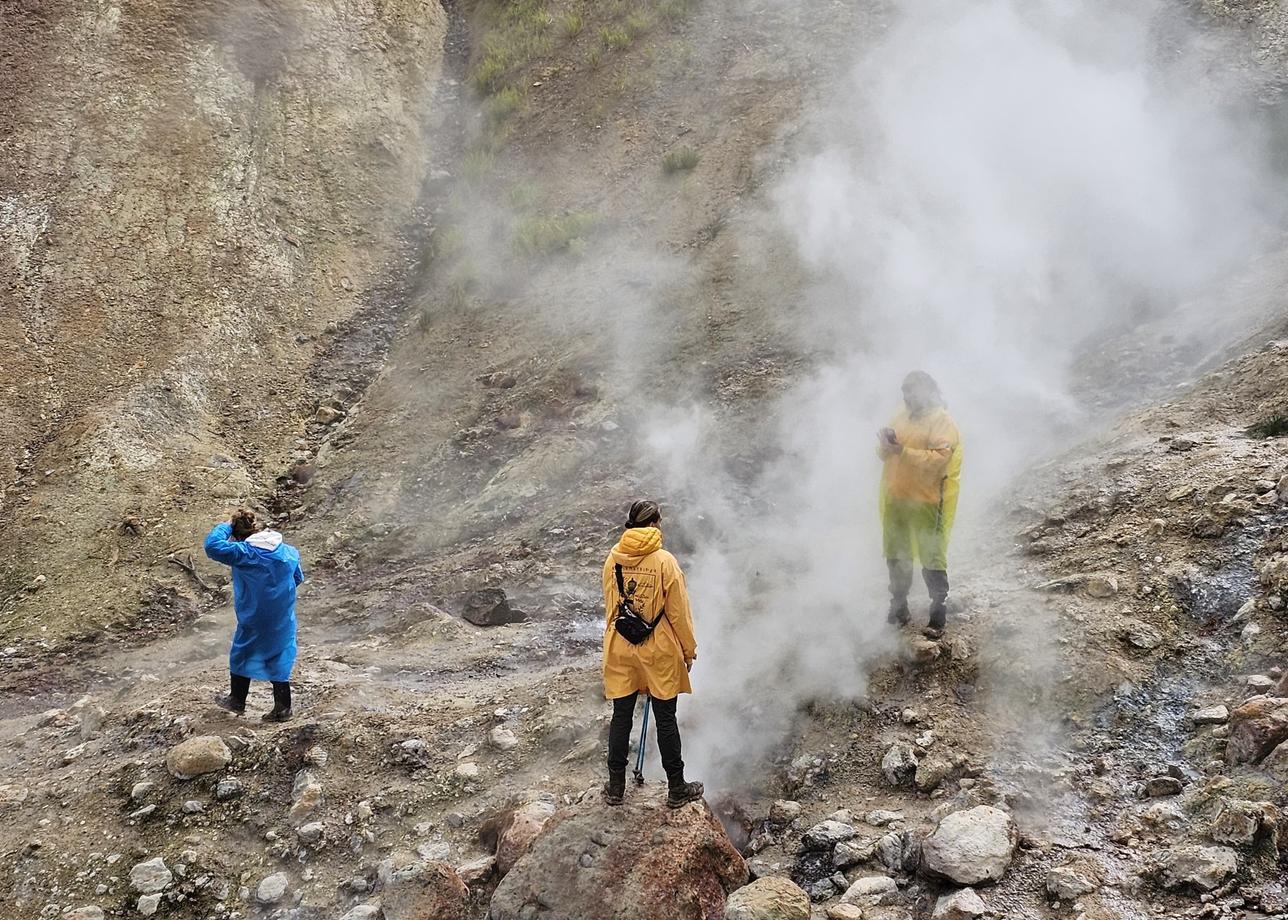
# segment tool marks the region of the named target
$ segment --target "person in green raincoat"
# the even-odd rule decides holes
[[[946,626],[948,586],[947,553],[959,493],[962,452],[960,433],[948,412],[936,381],[923,371],[909,372],[902,385],[904,406],[887,427],[878,432],[878,456],[883,462],[880,495],[880,513],[883,531],[883,552],[888,565],[891,600],[887,621],[903,627],[910,619],[908,604],[914,565],[919,562],[931,602],[927,636],[939,639]]]

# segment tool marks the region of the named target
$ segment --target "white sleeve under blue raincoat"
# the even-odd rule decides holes
[[[215,526],[205,540],[204,548],[208,558],[231,566],[235,610],[238,623],[231,646],[229,667],[232,674],[256,680],[283,682],[289,681],[296,656],[296,588],[303,580],[299,553],[295,548],[283,542],[281,534],[274,531],[261,531],[240,542],[231,540],[231,524],[222,523]]]

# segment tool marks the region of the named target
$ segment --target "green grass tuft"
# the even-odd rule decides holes
[[[701,158],[698,152],[692,147],[684,146],[668,152],[663,158],[663,170],[668,174],[693,170],[697,166]]]
[[[579,13],[573,12],[568,12],[563,15],[560,22],[560,31],[564,38],[570,40],[575,38],[581,34],[584,28],[584,22],[583,18]]]
[[[630,47],[632,40],[632,36],[625,28],[618,26],[600,28],[600,38],[605,48],[615,51],[623,50]]]
[[[595,223],[595,216],[581,211],[557,216],[536,216],[521,219],[516,229],[515,244],[520,253],[530,257],[566,252],[577,254],[583,253],[586,243],[585,238]]]
[[[495,93],[487,102],[486,111],[488,120],[495,125],[505,121],[521,107],[523,99],[522,93],[517,87],[509,86]]]
[[[1245,432],[1247,436],[1259,439],[1275,438],[1288,436],[1288,412],[1278,412],[1248,427]]]

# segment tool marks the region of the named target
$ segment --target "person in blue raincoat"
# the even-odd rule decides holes
[[[237,626],[230,651],[230,695],[216,698],[219,705],[237,714],[244,712],[251,680],[271,681],[273,687],[274,707],[262,720],[281,723],[291,718],[291,674],[296,656],[296,588],[303,580],[299,551],[284,542],[280,532],[258,529],[253,511],[238,510],[228,522],[217,524],[205,539],[204,548],[208,558],[231,566]]]

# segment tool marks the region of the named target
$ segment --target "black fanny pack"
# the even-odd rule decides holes
[[[615,568],[617,586],[622,599],[617,606],[617,614],[614,620],[614,629],[633,645],[640,645],[650,637],[658,624],[666,614],[664,608],[651,623],[640,616],[631,605],[624,583],[622,566],[618,564]]]

